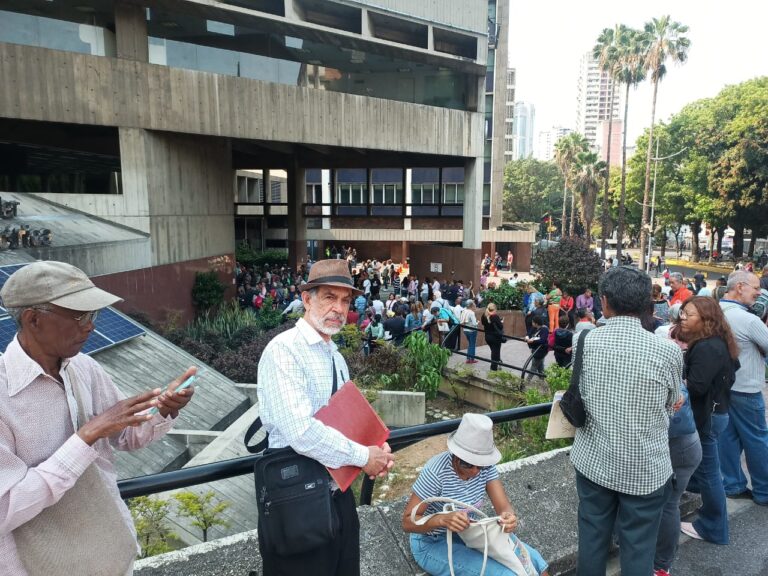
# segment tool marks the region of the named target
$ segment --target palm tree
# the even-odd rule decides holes
[[[573,132],[559,139],[555,145],[555,160],[563,175],[564,179],[564,194],[562,214],[562,224],[561,233],[562,237],[566,236],[567,210],[567,192],[569,188],[572,188],[571,184],[576,157],[581,152],[588,150],[588,143],[585,137],[578,133]]]
[[[644,68],[650,73],[653,84],[653,92],[652,107],[646,161],[645,182],[642,211],[640,268],[644,269],[649,229],[649,196],[653,138],[658,87],[659,83],[666,73],[666,62],[668,58],[674,62],[681,63],[685,62],[690,44],[690,40],[683,35],[688,32],[688,26],[670,20],[670,16],[666,15],[658,19],[654,18],[644,26],[644,33],[646,37],[647,49],[644,60]]]
[[[611,79],[608,108],[608,117],[609,121],[608,130],[608,146],[606,152],[606,164],[610,170],[611,156],[611,147],[613,123],[613,115],[616,78],[618,71],[618,55],[617,40],[621,34],[623,25],[616,25],[613,29],[605,28],[598,38],[597,43],[593,49],[593,58],[597,60],[602,71],[606,72]],[[607,234],[609,217],[609,178],[605,177],[604,186],[601,229],[601,258],[605,259],[606,255]]]
[[[646,38],[640,31],[621,25],[616,40],[616,55],[617,61],[614,73],[614,80],[626,86],[624,108],[622,150],[621,184],[617,232],[617,258],[621,258],[625,221],[626,177],[626,170],[627,126],[630,88],[640,83],[645,77],[645,71],[643,65],[645,51],[644,46]]]
[[[576,161],[576,170],[573,181],[574,191],[578,192],[579,196],[580,216],[585,226],[585,239],[589,244],[591,235],[591,228],[594,217],[597,196],[607,172],[607,164],[599,160],[595,152],[586,151],[578,154]]]

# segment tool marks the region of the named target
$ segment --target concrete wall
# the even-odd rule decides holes
[[[0,116],[4,117],[69,123],[129,127],[175,132],[359,148],[473,157],[481,156],[483,148],[483,118],[482,114],[276,84],[241,78],[154,65],[127,59],[107,58],[19,45],[0,43]],[[360,126],[376,126],[376,130],[359,130]]]
[[[442,24],[482,34],[487,34],[487,0],[469,2],[462,0],[351,0],[350,4],[360,4],[375,9],[379,8],[429,21],[437,25]]]
[[[151,248],[149,238],[130,241],[93,243],[87,245],[87,249],[78,245],[45,247],[28,249],[29,255],[38,260],[51,260],[67,262],[79,268],[90,276],[98,274],[111,274],[148,266],[151,258]]]
[[[506,127],[506,79],[508,56],[509,21],[510,17],[509,0],[497,0],[497,24],[499,32],[496,45],[495,54],[494,85],[493,114],[492,162],[491,171],[491,200],[490,225],[492,229],[500,226],[503,220],[503,203],[505,131]]]

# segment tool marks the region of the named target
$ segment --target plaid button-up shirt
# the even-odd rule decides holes
[[[257,391],[262,421],[269,434],[269,448],[292,447],[296,452],[312,458],[331,469],[349,465],[364,467],[368,460],[368,448],[348,439],[336,430],[325,425],[313,417],[318,410],[329,402],[332,390],[334,363],[337,374],[338,388],[342,386],[349,374],[346,363],[333,342],[325,342],[318,332],[302,318],[298,320],[295,327],[278,335],[267,345],[259,361]]]
[[[646,495],[660,488],[672,475],[668,443],[669,414],[680,395],[679,387],[682,380],[683,358],[680,349],[673,343],[644,330],[638,318],[619,316],[608,319],[605,326],[591,331],[585,341],[580,389],[587,414],[586,425],[577,430],[570,458],[576,469],[590,480],[611,490],[632,495]],[[574,354],[578,343],[574,338]]]

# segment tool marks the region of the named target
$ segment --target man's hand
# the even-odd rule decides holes
[[[386,476],[389,471],[394,465],[394,457],[389,446],[386,442],[381,447],[373,446],[368,446],[369,454],[368,461],[362,470],[372,479]]]
[[[463,511],[459,511],[446,514],[441,514],[436,517],[439,519],[439,527],[445,528],[453,532],[460,532],[469,527],[470,523],[467,512]]]
[[[121,400],[105,411],[91,419],[78,430],[77,434],[89,445],[93,445],[98,439],[111,437],[128,427],[141,425],[152,418],[152,414],[139,414],[159,404],[157,398],[162,393],[159,388],[133,397]]]
[[[187,368],[186,372],[172,382],[165,391],[158,398],[158,410],[161,416],[166,417],[169,415],[173,418],[177,417],[179,411],[187,405],[194,393],[194,386],[191,385],[177,393],[176,390],[187,378],[197,373],[197,367],[193,367]]]

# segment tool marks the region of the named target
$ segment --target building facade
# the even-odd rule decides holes
[[[535,108],[533,104],[524,102],[516,102],[514,105],[513,136],[513,160],[522,159],[531,157],[533,155],[534,135],[535,113]]]
[[[550,161],[554,159],[555,145],[561,138],[573,132],[572,129],[559,126],[553,126],[550,130],[540,131],[537,136],[537,140],[534,152],[536,159],[544,161]]]
[[[505,163],[514,159],[514,109],[515,99],[516,77],[516,70],[512,68],[507,69],[506,92],[505,122],[504,145],[504,155]]]
[[[453,249],[457,268],[469,274],[485,243],[528,241],[527,235],[499,236],[490,228],[496,210],[490,161],[496,151],[485,105],[497,103],[488,91],[490,56],[500,59],[506,1],[468,6],[463,1],[413,2],[406,0],[269,0],[206,2],[187,0],[7,0],[0,9],[0,70],[4,79],[0,107],[0,190],[35,194],[53,204],[92,215],[147,235],[147,248],[129,266],[119,259],[94,265],[86,271],[122,294],[128,307],[144,301],[144,311],[157,317],[172,309],[188,310],[195,272],[212,269],[231,279],[236,237],[249,239],[257,226],[263,243],[287,246],[294,265],[306,256],[308,242],[367,243],[382,248],[377,257],[405,257],[420,242],[426,255],[436,242]],[[432,197],[421,185],[416,205],[411,184],[424,175],[416,169],[435,172]],[[423,204],[437,213],[415,214]]]
[[[580,71],[578,79],[576,117],[576,131],[584,135],[593,149],[597,151],[601,148],[602,140],[602,134],[599,129],[601,121],[614,120],[619,120],[621,108],[621,91],[616,89],[615,83],[610,77],[608,73],[600,69],[598,62],[590,52],[583,55],[580,61]]]

